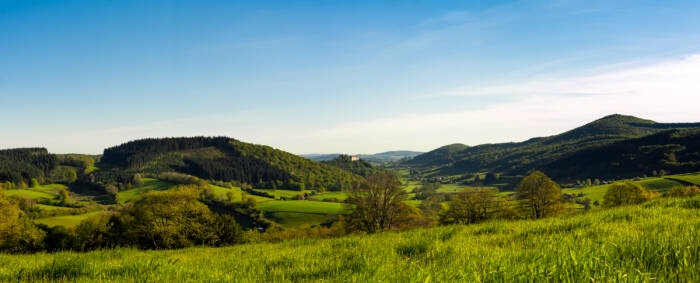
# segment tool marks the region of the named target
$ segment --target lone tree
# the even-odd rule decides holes
[[[539,171],[535,171],[523,179],[517,187],[517,194],[519,199],[523,199],[525,202],[525,206],[535,218],[541,218],[556,215],[561,211],[562,207],[561,203],[562,195],[561,189],[557,183],[553,181],[543,173]]]
[[[498,211],[499,202],[497,198],[498,196],[495,190],[478,188],[474,188],[470,189],[465,189],[452,198],[449,203],[449,207],[441,217],[440,222],[447,224],[451,223],[468,224],[477,223],[488,219]]]
[[[374,233],[390,229],[394,220],[402,213],[402,202],[406,197],[406,193],[396,175],[390,172],[383,172],[381,173],[376,173],[367,177],[364,183],[351,189],[351,195],[347,202],[355,205],[355,209],[349,218],[349,224],[359,230],[369,233]]]
[[[636,204],[645,202],[655,197],[655,195],[639,184],[629,181],[623,182],[616,182],[611,185],[605,195],[603,204],[607,207],[611,207],[623,205]]]

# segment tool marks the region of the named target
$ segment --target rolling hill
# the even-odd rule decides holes
[[[544,168],[562,159],[582,150],[596,148],[631,139],[639,138],[673,129],[695,128],[700,127],[700,123],[659,123],[634,117],[615,114],[597,120],[583,126],[555,136],[535,138],[522,142],[513,143],[488,144],[469,147],[461,144],[456,144],[445,146],[403,162],[401,164],[414,168],[424,170],[430,169],[441,175],[450,175],[489,171],[512,175],[522,174],[534,168]],[[568,159],[571,163],[575,160]]]
[[[410,158],[423,154],[423,152],[409,151],[390,151],[374,154],[358,154],[357,156],[367,161],[372,162],[380,163],[393,162],[401,160],[401,159]],[[336,153],[334,154],[305,154],[300,156],[316,161],[326,161],[334,159],[343,154]]]
[[[667,172],[682,173],[700,170],[700,129],[687,129],[685,130],[669,130],[639,138],[620,141],[601,146],[584,149],[545,165],[540,168],[549,175],[556,179],[596,177],[614,179],[628,178],[645,174],[653,175],[653,171],[659,173],[663,170]]]
[[[194,137],[186,138],[142,139],[106,149],[101,159],[103,167],[114,167],[148,173],[158,173],[172,171],[188,174],[204,179],[227,181],[235,181],[252,184],[258,188],[321,189],[338,190],[361,181],[362,177],[340,169],[304,158],[267,146],[250,144],[226,137]]]

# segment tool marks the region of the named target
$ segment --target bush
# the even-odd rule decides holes
[[[675,197],[691,197],[700,194],[700,189],[696,186],[677,186],[675,187],[674,187],[669,191],[668,196]]]
[[[82,221],[75,229],[75,240],[76,238],[74,249],[81,251],[86,251],[104,248],[113,247],[114,245],[110,238],[110,227],[109,223],[111,215],[109,214],[101,214],[99,215],[93,216]]]
[[[124,245],[131,245],[147,249],[162,249],[181,248],[196,245],[222,245],[237,242],[239,238],[238,227],[235,222],[231,223],[230,218],[219,218],[204,204],[197,199],[201,194],[202,188],[192,185],[182,185],[166,191],[152,191],[145,194],[131,206],[115,216],[113,222],[114,227],[113,232],[122,240]]]
[[[207,186],[207,182],[194,176],[189,175],[180,173],[172,172],[167,172],[159,175],[158,178],[160,180],[176,184],[187,185],[193,184],[194,185]]]
[[[645,188],[639,184],[629,181],[623,182],[616,182],[611,185],[604,197],[603,205],[607,207],[611,207],[623,205],[636,204],[645,202],[656,197],[656,194],[650,192]]]
[[[45,233],[36,227],[24,214],[19,208],[6,199],[0,191],[0,251],[9,252],[31,252],[36,251],[42,248]]]

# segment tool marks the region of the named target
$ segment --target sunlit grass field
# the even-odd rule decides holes
[[[266,217],[286,227],[298,227],[304,225],[316,225],[324,223],[330,215],[346,214],[350,212],[349,206],[345,204],[332,202],[327,202],[300,200],[291,200],[287,201],[271,201],[263,203],[257,205],[256,208],[264,212]]]
[[[118,193],[119,199],[119,204],[125,204],[128,202],[132,201],[144,193],[155,190],[159,191],[166,190],[174,185],[163,181],[155,179],[149,178],[143,178],[143,184],[135,188],[128,190],[122,191]]]
[[[6,196],[19,196],[31,199],[52,199],[56,196],[54,195],[46,192],[34,190],[24,189],[20,189],[16,190],[8,190],[4,191]]]
[[[688,174],[673,175],[668,177],[670,178],[683,181],[689,183],[695,184],[696,185],[700,185],[700,173],[690,173]]]
[[[66,215],[51,217],[43,218],[34,220],[34,222],[52,227],[57,226],[74,227],[84,220],[94,215],[100,214],[104,212],[100,211],[93,211],[87,213],[75,215]]]
[[[325,214],[341,214],[348,213],[349,209],[347,205],[341,203],[299,200],[291,200],[287,201],[271,201],[259,204],[255,207],[265,212],[293,212],[302,213]]]
[[[366,236],[359,235],[333,239],[301,239],[278,243],[248,244],[224,248],[192,248],[180,250],[144,251],[129,249],[104,250],[85,253],[64,252],[51,254],[13,255],[0,255],[0,281],[79,281],[148,282],[216,281],[239,282],[337,281],[350,282],[575,282],[699,282],[700,275],[700,196],[692,199],[658,199],[643,205],[591,211],[547,219],[509,222],[497,221],[468,226],[448,226],[397,233],[392,232]]]

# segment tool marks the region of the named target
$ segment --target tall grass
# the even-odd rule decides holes
[[[0,255],[0,281],[157,281],[165,282],[179,281],[277,282],[281,281],[416,282],[442,281],[481,282],[700,282],[700,197],[678,199],[658,199],[642,205],[584,212],[558,218],[510,222],[499,221],[467,226],[448,226],[397,233],[391,232],[368,236],[358,235],[332,239],[302,239],[273,244],[253,244],[222,248],[195,248],[161,251],[142,251],[127,249],[96,251],[82,254],[70,252],[26,255]]]

